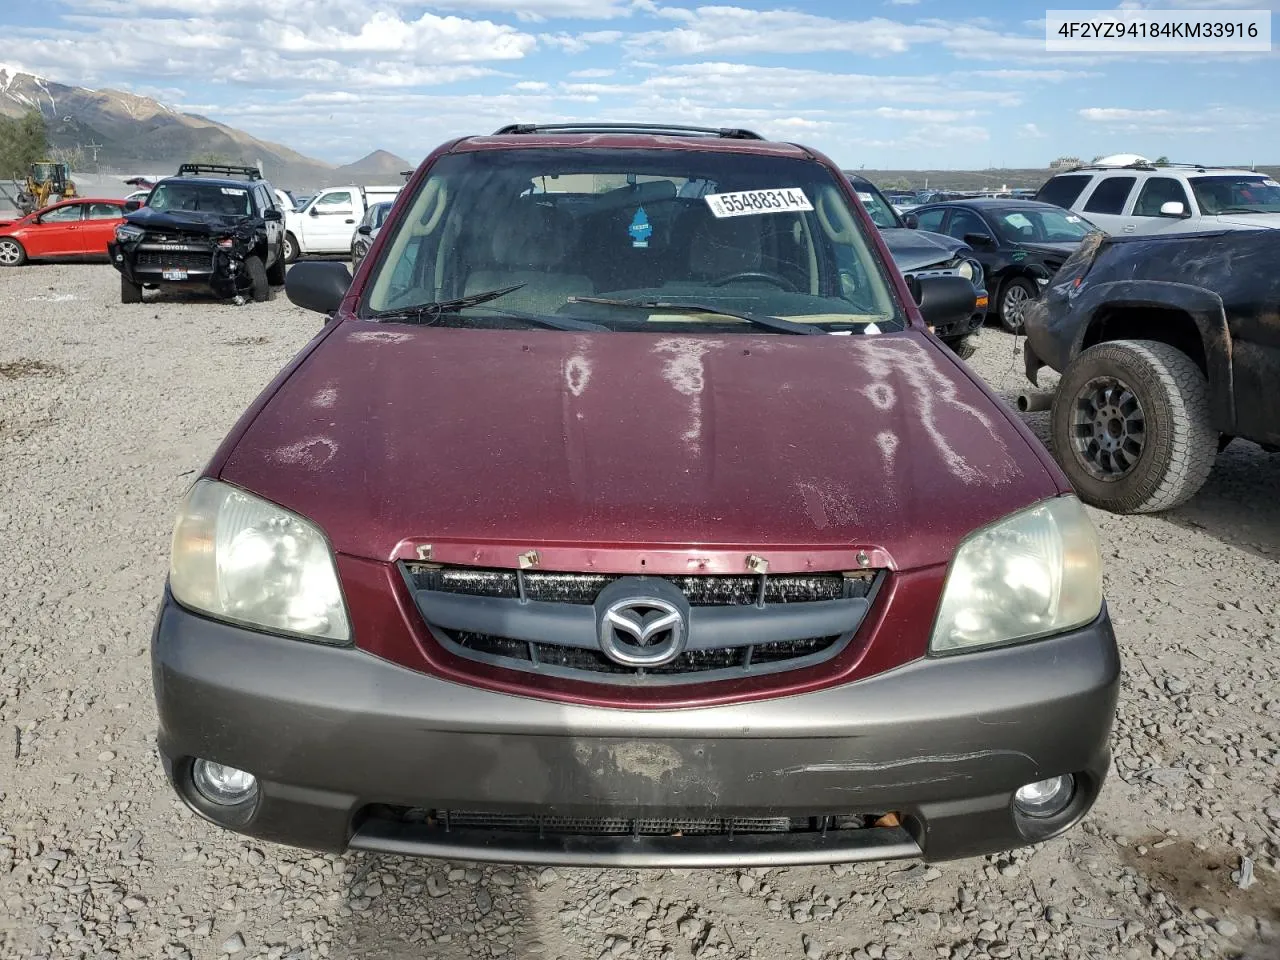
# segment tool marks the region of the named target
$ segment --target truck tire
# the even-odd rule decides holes
[[[270,285],[266,269],[261,258],[255,255],[246,258],[244,262],[245,270],[250,280],[251,286],[251,295],[254,302],[267,302],[270,298]]]
[[[286,281],[286,265],[283,255],[283,245],[282,243],[281,253],[274,264],[266,269],[266,274],[269,285],[277,287],[284,285]]]
[[[977,350],[976,336],[966,335],[961,337],[946,339],[942,342],[961,360],[967,360],[974,356]]]
[[[1195,494],[1207,479],[1217,452],[1219,436],[1212,426],[1208,383],[1203,373],[1187,355],[1166,343],[1142,340],[1122,340],[1098,344],[1081,353],[1065,370],[1052,403],[1051,436],[1057,458],[1080,498],[1094,506],[1116,513],[1153,513],[1177,507]]]
[[[283,259],[286,264],[291,264],[297,261],[300,255],[300,249],[297,241],[294,235],[290,232],[286,232],[283,243]]]
[[[141,285],[132,282],[122,275],[121,278],[121,304],[138,304],[143,302],[143,293]]]

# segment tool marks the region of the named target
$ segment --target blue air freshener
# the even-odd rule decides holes
[[[642,206],[637,209],[628,231],[631,238],[633,247],[640,248],[647,248],[649,244],[649,239],[652,233],[652,227]]]

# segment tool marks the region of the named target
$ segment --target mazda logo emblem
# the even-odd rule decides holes
[[[613,597],[600,596],[605,603],[597,606],[600,649],[608,658],[621,665],[639,668],[660,666],[673,660],[684,651],[688,630],[687,608],[677,591],[658,588],[639,579],[636,586],[629,586],[623,581],[618,581],[610,592]],[[675,596],[663,598],[663,593],[675,593]]]

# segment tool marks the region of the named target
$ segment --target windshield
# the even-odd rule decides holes
[[[249,216],[252,212],[247,188],[216,184],[187,182],[179,180],[170,180],[159,183],[151,193],[147,205],[153,209],[164,211],[199,211],[231,216]]]
[[[1223,213],[1271,213],[1280,212],[1280,183],[1263,175],[1250,176],[1249,175],[1191,177],[1189,181],[1201,210],[1205,215],[1215,215]]]
[[[1003,239],[1009,242],[1077,242],[1097,227],[1078,215],[1058,209],[1016,208],[997,212],[994,217],[997,229]]]
[[[896,214],[886,199],[869,181],[850,178],[850,182],[868,214],[877,227],[884,229],[901,227]]]
[[[840,325],[841,332],[889,332],[905,326],[882,265],[873,254],[838,184],[825,167],[811,161],[735,153],[686,150],[530,149],[456,153],[441,158],[418,188],[372,276],[362,315],[449,303],[449,313],[432,321],[494,326],[506,311],[587,321],[608,329],[671,328],[760,329],[747,321],[702,310],[683,312],[666,306],[672,303],[784,318],[806,324]],[[466,299],[494,291],[501,293],[478,304]],[[649,311],[640,306],[651,302],[665,305]]]

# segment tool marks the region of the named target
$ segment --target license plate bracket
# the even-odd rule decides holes
[[[169,281],[184,281],[188,279],[188,271],[184,269],[170,268],[162,270],[162,279]]]

